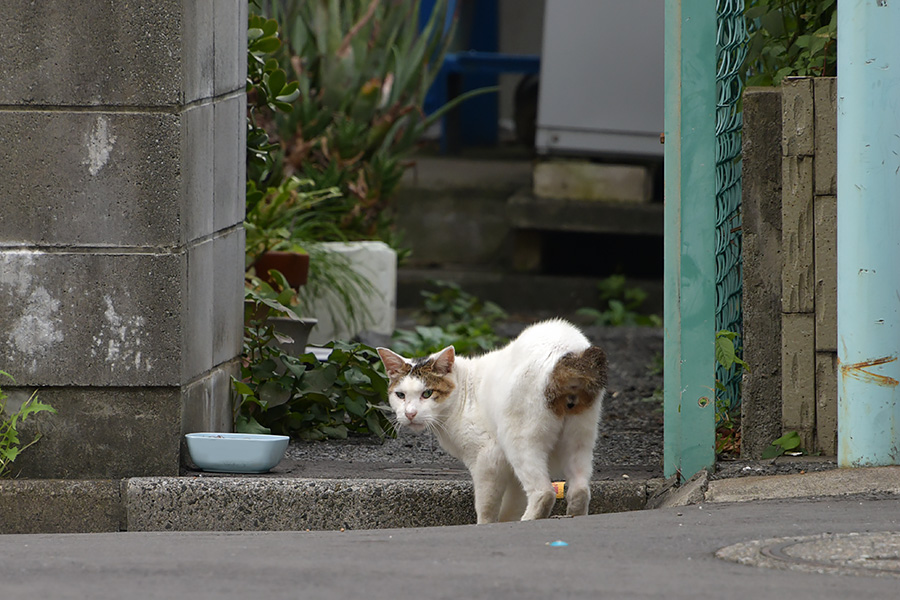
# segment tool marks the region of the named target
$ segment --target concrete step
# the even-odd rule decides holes
[[[189,476],[80,481],[62,480],[14,480],[0,483],[0,533],[75,533],[117,531],[235,531],[369,529],[458,525],[475,523],[473,487],[470,480],[309,479],[305,478]],[[591,514],[637,510],[644,508],[647,499],[662,484],[662,480],[624,480],[592,482]],[[565,514],[565,501],[559,500],[554,514]]]

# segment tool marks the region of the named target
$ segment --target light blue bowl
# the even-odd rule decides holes
[[[235,433],[202,432],[186,434],[186,441],[191,458],[197,467],[205,471],[225,473],[265,473],[278,464],[284,455],[289,442],[289,436]]]

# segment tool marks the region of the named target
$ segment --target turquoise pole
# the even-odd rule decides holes
[[[665,237],[664,326],[664,471],[667,477],[678,473],[685,480],[703,468],[713,467],[715,460],[715,268],[715,146],[716,0],[665,0]]]
[[[837,208],[838,358],[838,460],[840,467],[900,464],[900,400],[897,393],[900,380],[900,204],[900,12],[900,2],[884,0],[841,0],[838,4],[838,85]]]

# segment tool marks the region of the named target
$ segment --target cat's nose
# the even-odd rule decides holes
[[[405,415],[409,421],[413,420],[417,414],[417,410],[414,408],[407,408],[405,411]]]

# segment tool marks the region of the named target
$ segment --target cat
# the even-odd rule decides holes
[[[594,448],[603,399],[607,385],[607,357],[602,349],[591,344],[580,330],[566,321],[555,319],[531,325],[505,347],[477,357],[456,356],[453,345],[423,359],[407,359],[386,348],[377,348],[389,378],[389,400],[397,425],[418,432],[432,430],[444,449],[464,463],[473,477],[477,524],[511,520],[531,520],[548,517],[557,498],[550,476],[564,475],[566,482],[567,515],[575,516],[588,514]]]

